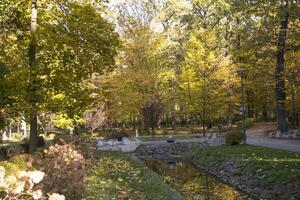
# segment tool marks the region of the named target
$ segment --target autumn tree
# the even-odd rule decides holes
[[[73,119],[74,124],[81,118],[83,113],[89,104],[89,95],[87,92],[83,81],[89,78],[90,75],[94,73],[102,74],[103,71],[110,70],[114,65],[114,57],[117,53],[118,41],[118,34],[115,33],[113,25],[106,20],[101,14],[104,13],[104,7],[100,4],[94,5],[92,1],[78,2],[74,1],[62,2],[55,2],[40,1],[38,5],[39,7],[38,24],[37,26],[37,3],[35,0],[31,6],[25,2],[16,0],[11,8],[9,3],[5,1],[1,2],[1,6],[4,10],[5,23],[2,27],[4,31],[2,46],[0,54],[4,64],[10,69],[9,78],[17,83],[15,86],[12,98],[15,101],[13,105],[19,112],[24,111],[31,120],[31,153],[35,150],[35,138],[37,135],[37,112],[42,111],[50,111],[67,117]],[[28,44],[30,44],[29,52],[29,63],[24,49],[28,48]],[[30,16],[32,16],[32,25],[30,31]],[[28,7],[32,8],[32,15],[28,11]],[[15,62],[11,62],[11,57],[15,57]],[[8,46],[11,41],[14,45]]]

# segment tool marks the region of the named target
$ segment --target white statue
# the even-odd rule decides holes
[[[22,139],[26,138],[27,137],[27,133],[26,122],[24,118],[24,116],[21,121],[21,127],[22,135]]]
[[[139,136],[138,129],[136,129],[135,133],[136,131],[136,138],[140,137]]]
[[[4,130],[2,136],[2,140],[8,140],[7,134],[6,130]]]

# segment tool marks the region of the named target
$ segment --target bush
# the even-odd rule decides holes
[[[94,139],[88,136],[82,136],[84,135],[77,136],[73,136],[65,134],[56,134],[56,135],[53,140],[53,144],[64,145],[69,144],[74,145],[75,148],[82,153],[85,158],[88,159],[92,158],[96,149],[96,143],[97,143],[96,139]]]
[[[105,139],[118,139],[116,140],[120,141],[125,137],[129,137],[129,134],[127,133],[123,130],[119,131],[114,131],[106,134]]]
[[[225,136],[225,143],[228,145],[237,145],[241,143],[242,141],[242,133],[238,132],[228,132],[230,133],[226,133]]]
[[[84,191],[84,184],[83,184],[86,168],[86,162],[83,156],[79,151],[75,150],[75,146],[72,144],[68,144],[60,145],[56,144],[55,146],[51,146],[48,150],[45,150],[45,154],[43,159],[38,161],[38,163],[46,174],[45,178],[41,185],[42,190],[48,193],[51,192],[59,193],[63,194],[69,198],[67,199],[75,199],[79,198],[83,195]]]
[[[53,142],[54,146],[56,144],[60,145],[69,144],[67,143],[72,143],[73,140],[71,135],[66,134],[62,133],[59,133],[55,134],[55,135],[52,142]]]
[[[245,128],[248,128],[253,125],[253,118],[246,118],[245,121]],[[236,124],[236,125],[238,129],[243,129],[243,120],[239,120],[241,121],[237,121]]]

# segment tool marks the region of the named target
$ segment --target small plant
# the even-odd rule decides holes
[[[168,135],[168,130],[164,129],[163,128],[162,135]]]
[[[246,118],[245,121],[245,128],[248,128],[253,125],[253,118]],[[243,120],[239,120],[241,121],[237,121],[236,124],[237,128],[239,129],[243,129],[243,122],[244,124]]]
[[[127,133],[123,130],[119,131],[114,131],[106,134],[105,139],[115,139],[119,141],[120,141],[125,137],[129,137],[128,133]]]
[[[237,145],[241,143],[242,141],[242,134],[240,132],[236,131],[237,132],[230,132],[225,135],[225,143],[228,145]]]

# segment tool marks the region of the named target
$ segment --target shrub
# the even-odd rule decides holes
[[[65,134],[58,134],[54,137],[53,142],[53,144],[63,145],[70,144],[74,145],[75,148],[83,154],[84,158],[88,159],[92,158],[96,149],[96,140],[88,136],[82,136],[84,135],[77,136],[73,136]]]
[[[72,143],[73,140],[71,135],[60,133],[59,133],[55,134],[55,135],[52,142],[53,142],[54,146],[56,144],[60,145],[69,144],[67,143]]]
[[[105,139],[118,139],[116,140],[121,141],[124,137],[128,137],[129,136],[128,133],[127,133],[123,130],[119,131],[114,131],[106,134]]]
[[[56,144],[55,146],[51,146],[48,150],[45,150],[45,154],[42,160],[38,161],[46,175],[44,180],[41,185],[43,191],[50,192],[60,193],[65,195],[71,199],[76,199],[82,196],[84,192],[84,188],[83,181],[85,174],[86,169],[86,165],[85,160],[83,156],[79,151],[75,150],[75,146],[72,144],[68,144],[60,145]]]
[[[253,125],[253,118],[246,118],[245,121],[245,128],[248,128]],[[238,129],[243,129],[243,120],[239,120],[241,121],[237,121],[236,124],[236,125]]]
[[[241,143],[242,141],[242,133],[238,132],[228,132],[230,133],[226,133],[225,136],[225,143],[229,145],[237,145]]]
[[[96,150],[96,146],[97,140],[88,136],[78,136],[74,137],[74,143],[77,150],[82,153],[85,159],[91,159],[93,157]]]

